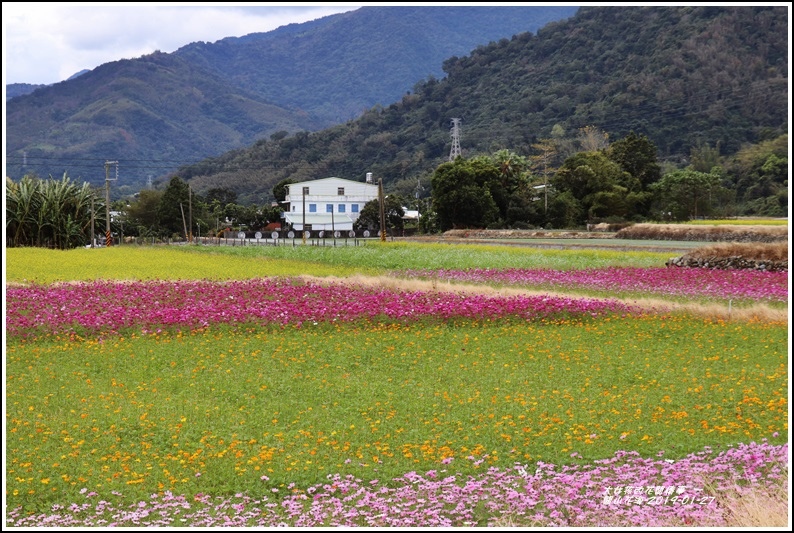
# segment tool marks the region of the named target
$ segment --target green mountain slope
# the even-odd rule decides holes
[[[118,160],[122,169],[137,168],[142,175],[159,175],[187,160],[203,155],[218,154],[250,142],[269,132],[280,130],[295,131],[318,128],[318,123],[301,114],[285,110],[248,91],[231,87],[220,77],[211,75],[172,54],[155,53],[144,57],[105,64],[73,80],[49,86],[10,101],[7,107],[7,154],[17,156],[22,150],[34,170],[45,176],[39,169],[65,168],[73,176],[79,175],[90,182],[104,177],[102,161]],[[17,160],[12,157],[9,166],[12,173]]]
[[[450,56],[468,53],[477,46],[524,32],[535,32],[548,23],[571,16],[578,10],[573,6],[490,7],[387,6],[383,7],[366,7],[305,24],[294,24],[266,34],[254,34],[239,38],[228,38],[213,44],[194,43],[175,52],[208,70],[219,72],[236,85],[256,92],[285,107],[304,110],[329,126],[357,117],[365,110],[377,104],[386,105],[399,100],[418,81],[443,75],[442,62]]]
[[[526,33],[478,48],[466,57],[450,57],[443,65],[448,77],[417,83],[415,92],[386,107],[377,105],[358,119],[312,134],[305,132],[274,141],[259,141],[251,147],[180,169],[180,175],[191,180],[197,191],[220,186],[233,188],[241,199],[260,203],[271,195],[272,187],[284,178],[313,179],[334,176],[363,180],[366,172],[372,172],[393,189],[409,187],[449,157],[451,118],[463,118],[461,145],[465,156],[507,148],[526,155],[536,140],[551,136],[553,128],[573,136],[583,126],[595,125],[617,140],[632,131],[646,135],[658,146],[661,158],[683,163],[694,146],[719,144],[724,154],[735,153],[742,145],[776,137],[788,131],[788,11],[783,7],[589,7],[580,9],[575,17],[545,26],[535,35]]]

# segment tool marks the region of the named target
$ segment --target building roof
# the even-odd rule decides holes
[[[377,184],[372,183],[368,183],[361,181],[351,180],[342,178],[334,177],[327,177],[329,178],[324,178],[299,182],[288,184],[288,186],[301,186],[307,184],[316,184],[326,182],[338,182],[355,184],[360,185],[368,185],[377,186]]]

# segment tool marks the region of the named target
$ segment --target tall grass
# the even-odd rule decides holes
[[[787,218],[743,218],[741,219],[717,219],[695,220],[687,222],[687,224],[696,225],[717,225],[750,226],[786,226],[789,222]]]
[[[714,225],[696,224],[662,224],[645,223],[633,225],[622,229],[615,234],[615,238],[632,239],[642,239],[684,241],[758,242],[776,242],[787,241],[788,235],[788,228],[781,225],[726,225],[718,224]]]
[[[738,257],[755,260],[784,261],[788,260],[788,242],[772,243],[745,243],[734,242],[730,243],[720,243],[701,247],[685,254],[685,257],[701,258],[715,258]]]

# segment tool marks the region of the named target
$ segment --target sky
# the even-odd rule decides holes
[[[286,24],[303,22],[357,9],[362,3],[290,3],[284,2],[219,4],[213,3],[63,3],[3,2],[3,84],[17,83],[50,84],[64,80],[84,69],[91,69],[108,62],[139,57],[157,51],[168,53],[195,41],[214,42],[226,37],[237,37],[252,33],[271,31]]]

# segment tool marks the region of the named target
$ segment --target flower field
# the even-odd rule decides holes
[[[550,318],[569,314],[594,316],[627,312],[630,307],[615,301],[569,298],[557,296],[533,296],[506,298],[359,288],[338,283],[329,285],[273,278],[220,283],[205,281],[112,283],[100,282],[7,288],[8,316],[5,329],[11,337],[38,334],[48,336],[73,333],[90,336],[139,328],[144,332],[164,325],[193,329],[217,324],[242,323],[301,326],[305,322],[343,322],[434,318],[443,320],[516,317],[528,320]]]
[[[788,302],[788,273],[751,270],[722,270],[665,268],[612,267],[608,268],[569,270],[537,269],[474,269],[460,270],[438,269],[398,271],[399,275],[405,277],[472,283],[483,283],[516,286],[544,287],[550,290],[560,289],[597,291],[612,294],[651,294],[691,298],[708,298],[718,300],[739,300],[775,302]]]
[[[135,267],[118,262],[118,279],[89,273],[84,254],[36,251],[36,261],[57,263],[58,279],[50,279],[39,263],[35,283],[18,283],[31,256],[10,254],[6,292],[6,526],[117,526],[593,526],[738,525],[733,503],[753,493],[773,497],[788,480],[788,324],[784,321],[730,320],[638,307],[608,294],[623,293],[738,299],[782,306],[789,296],[778,278],[729,277],[708,279],[689,272],[676,280],[646,264],[647,254],[633,261],[571,259],[577,268],[556,270],[556,279],[539,279],[513,250],[501,259],[512,266],[474,270],[458,247],[444,271],[420,250],[406,260],[418,271],[391,269],[390,276],[552,288],[555,292],[508,295],[373,286],[339,279],[356,271],[352,259],[327,259],[328,249],[293,260],[286,250],[232,251],[134,249]],[[373,271],[379,246],[368,246],[360,273]],[[383,265],[404,256],[404,248],[383,247]],[[339,276],[323,284],[298,277],[298,273]],[[565,295],[586,284],[604,297]],[[150,273],[163,271],[155,258],[174,257],[167,276]],[[562,266],[565,253],[547,259]]]

